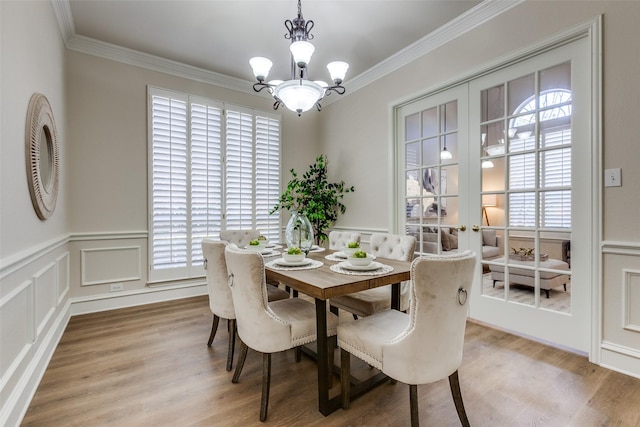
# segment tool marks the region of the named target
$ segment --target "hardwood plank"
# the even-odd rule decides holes
[[[231,384],[232,372],[226,372],[227,328],[223,321],[211,348],[206,347],[212,319],[206,296],[79,316],[71,319],[22,423],[26,426],[236,426],[259,425],[262,357],[250,350],[239,384]],[[640,426],[640,380],[593,365],[585,357],[535,342],[469,321],[467,328],[464,359],[459,372],[462,393],[472,426],[507,426],[530,425],[568,426],[610,425]],[[296,364],[293,351],[273,355],[270,403],[266,424],[280,426],[409,425],[409,390],[407,385],[385,383],[351,403],[349,411],[339,410],[325,418],[317,411],[316,364],[306,356]],[[455,426],[459,423],[448,385],[446,380],[417,387],[422,426]],[[352,368],[355,375],[368,375],[372,369],[357,361]],[[351,316],[341,312],[341,321],[352,321]],[[340,385],[337,377],[332,392]]]

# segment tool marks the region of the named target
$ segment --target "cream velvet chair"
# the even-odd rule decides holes
[[[335,250],[339,251],[345,247],[346,247],[349,242],[356,242],[360,243],[361,239],[361,234],[356,232],[342,231],[338,231],[334,230],[329,233],[329,249]]]
[[[354,317],[361,316],[369,316],[377,312],[390,309],[391,305],[391,290],[389,285],[338,297],[330,300],[332,308],[339,308],[353,313]],[[380,257],[405,261],[411,261],[414,256],[416,241],[415,236],[403,235],[397,235],[382,233],[373,233],[370,239],[370,252],[377,257]],[[408,308],[409,302],[409,282],[403,282],[401,286],[400,310],[404,311]]]
[[[259,239],[260,234],[259,230],[255,229],[228,229],[220,231],[220,239],[236,245],[241,248],[243,248],[248,245],[251,240]]]
[[[228,284],[228,277],[225,256],[225,249],[228,244],[226,241],[218,241],[210,239],[202,239],[202,245],[204,260],[204,267],[206,275],[208,288],[210,309],[214,315],[213,322],[207,346],[211,347],[217,331],[220,319],[228,319],[228,324],[229,338],[226,370],[230,371],[232,368],[235,343],[236,319],[234,306],[230,290]],[[269,286],[269,300],[276,300],[289,298],[289,294],[283,290]]]
[[[232,382],[237,383],[249,348],[263,354],[263,372],[260,420],[265,421],[267,414],[270,382],[271,360],[271,353],[289,350],[316,340],[316,314],[314,304],[302,299],[294,298],[272,302],[267,301],[264,260],[261,255],[254,252],[242,251],[229,245],[225,251],[229,277],[228,281],[236,310],[238,334],[241,341],[241,350]],[[327,313],[328,336],[335,336],[338,322],[337,316]]]
[[[343,408],[349,408],[350,374],[350,354],[354,355],[381,371],[393,379],[410,385],[410,400],[411,426],[418,426],[417,384],[429,384],[448,376],[451,390],[460,421],[465,426],[469,425],[462,399],[458,377],[458,369],[462,360],[464,337],[470,295],[477,255],[469,250],[457,255],[420,257],[414,260],[411,267],[411,296],[408,314],[395,310],[389,310],[352,322],[340,324],[338,328],[338,345],[341,349],[341,369]]]

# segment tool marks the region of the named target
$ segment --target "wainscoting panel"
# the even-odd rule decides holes
[[[628,330],[640,332],[640,270],[635,270],[625,269],[623,272],[624,276],[623,287],[624,285],[623,296],[624,301],[623,306],[623,327]]]
[[[56,264],[53,262],[48,264],[41,270],[34,275],[33,281],[34,285],[35,301],[34,323],[36,327],[36,337],[42,333],[53,314],[58,301],[58,290]]]
[[[140,280],[142,276],[141,268],[142,264],[141,259],[141,246],[127,246],[125,247],[111,247],[87,249],[81,249],[81,286],[99,285],[100,284],[120,282]]]
[[[0,335],[1,339],[0,352],[0,401],[6,401],[7,391],[15,387],[18,379],[14,374],[18,371],[32,345],[34,339],[33,314],[33,280],[24,282],[0,301]]]
[[[18,426],[24,414],[68,322],[70,310],[69,294],[70,290],[70,282],[69,253],[66,248],[67,236],[61,236],[51,244],[47,242],[10,257],[0,260],[0,325],[0,426]]]
[[[602,241],[602,248],[602,309],[603,317],[602,338],[600,344],[600,365],[639,378],[640,376],[640,242]]]
[[[69,252],[66,252],[56,259],[57,270],[58,274],[58,304],[60,304],[63,300],[69,293],[70,287],[70,259]]]

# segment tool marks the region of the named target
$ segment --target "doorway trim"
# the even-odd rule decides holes
[[[590,249],[591,269],[591,323],[589,360],[597,364],[601,363],[602,321],[602,261],[602,202],[603,192],[601,180],[602,168],[602,14],[590,20],[559,33],[533,45],[480,66],[470,72],[443,82],[428,89],[418,96],[408,96],[393,103],[390,119],[394,145],[391,149],[395,154],[399,126],[403,125],[397,121],[398,110],[407,105],[489,74],[579,39],[588,38],[591,48],[591,81],[590,130],[591,136],[590,146],[593,154],[591,168],[591,188],[595,189],[592,194],[591,213],[593,219],[590,232],[592,245]],[[396,191],[391,191],[392,202],[390,206],[390,229],[400,233],[401,219],[398,214],[397,207],[403,197]],[[393,165],[390,169],[390,180],[393,189],[398,188],[398,159],[393,154]]]

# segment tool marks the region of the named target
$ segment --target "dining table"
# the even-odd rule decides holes
[[[329,346],[329,338],[327,334],[327,302],[332,298],[382,286],[390,285],[391,309],[398,309],[400,304],[400,283],[410,279],[411,262],[376,257],[375,261],[385,266],[378,271],[355,272],[343,269],[338,265],[342,260],[336,257],[343,254],[338,251],[317,247],[308,253],[307,258],[314,261],[313,266],[306,268],[282,268],[265,257],[265,271],[267,282],[271,283],[278,282],[315,300],[317,336],[316,352],[318,375],[318,409],[325,417],[341,407],[341,392],[330,397],[334,364],[333,346]],[[357,381],[351,388],[350,396],[353,400],[389,378],[380,372],[365,381]]]

